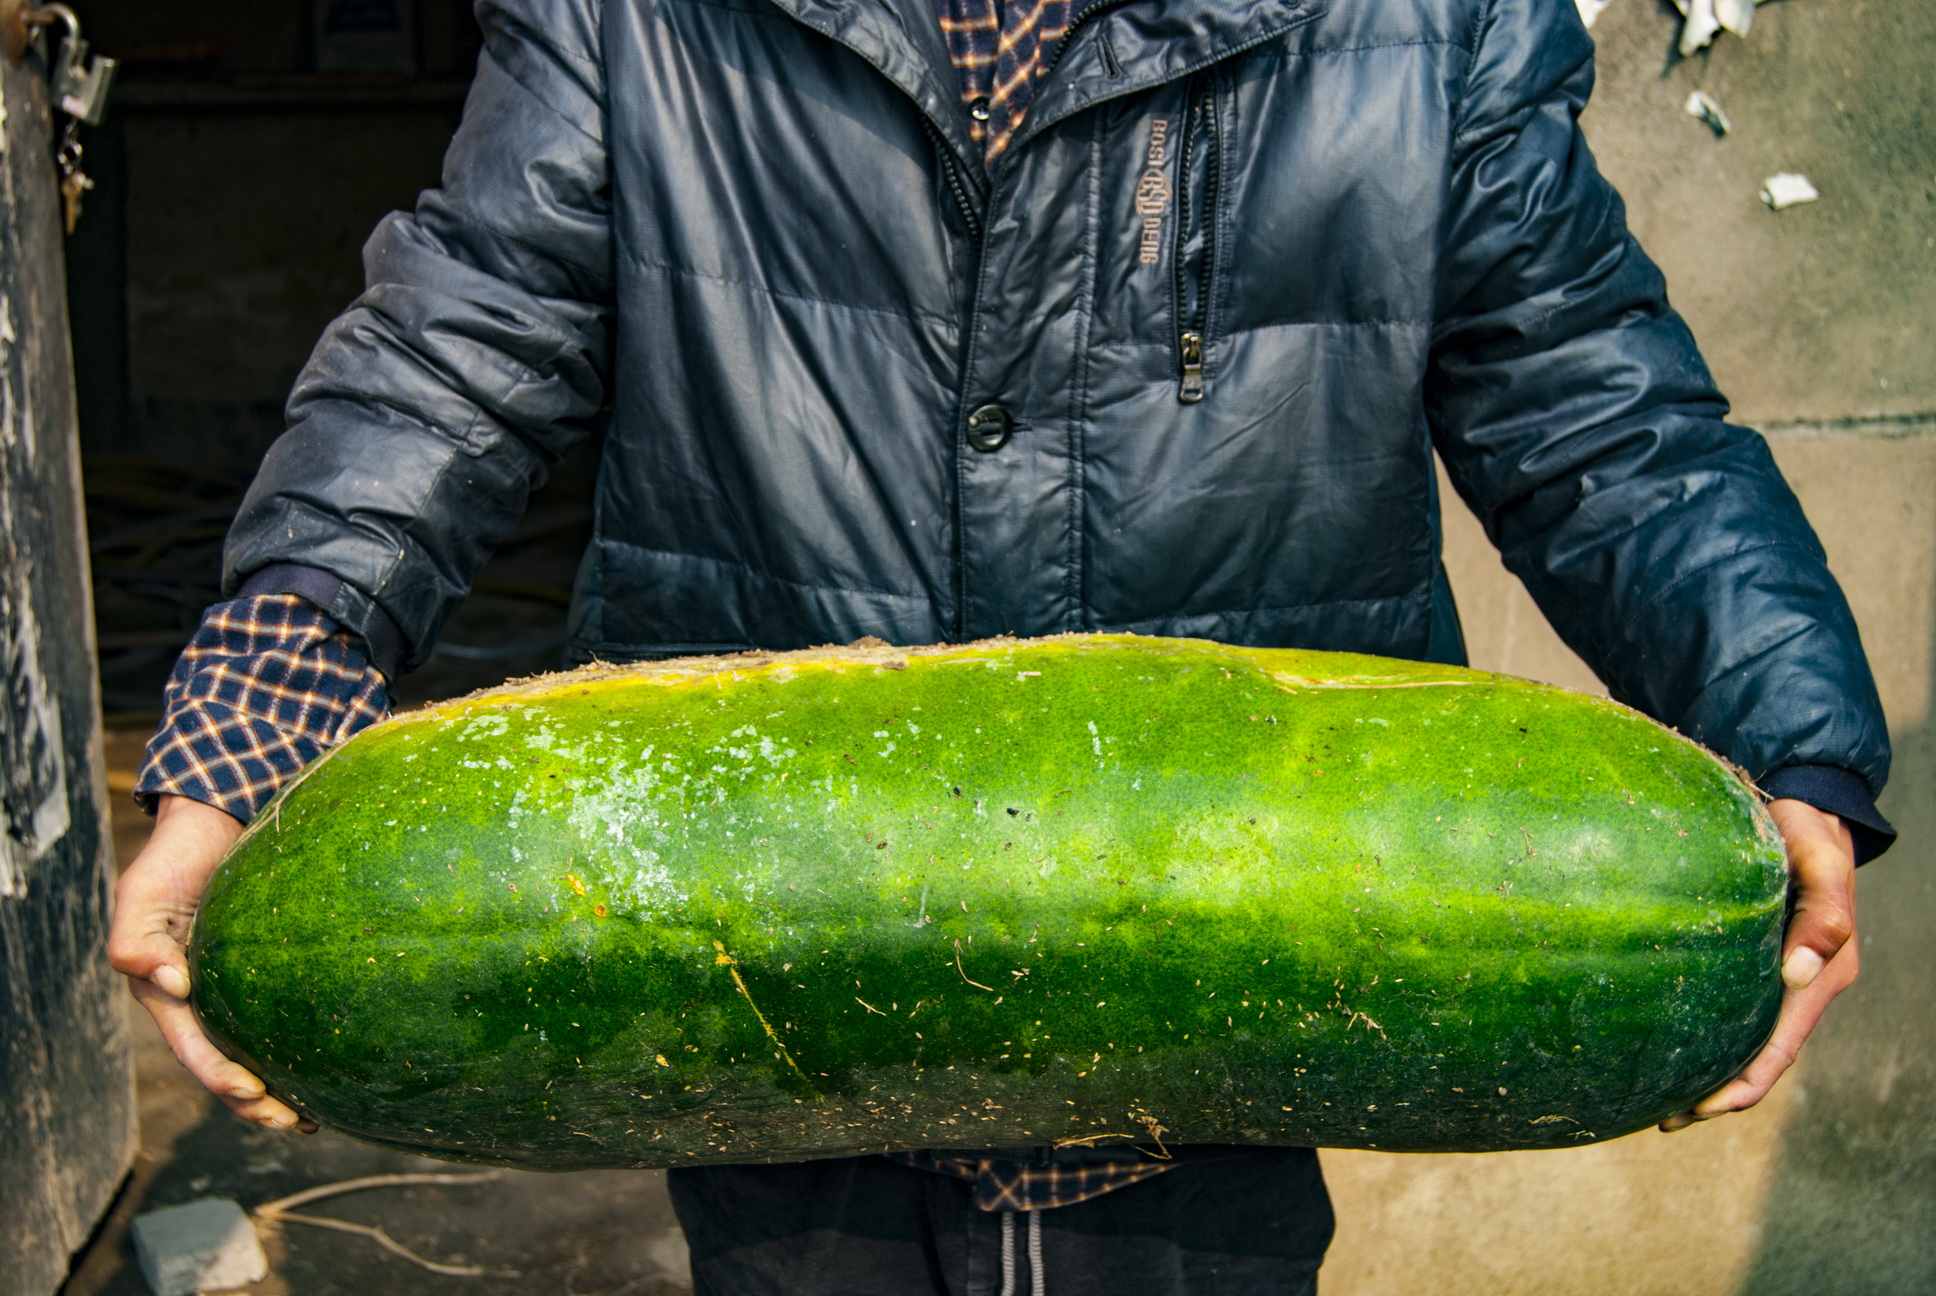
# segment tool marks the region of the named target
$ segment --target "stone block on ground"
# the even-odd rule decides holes
[[[227,1198],[208,1198],[148,1212],[136,1217],[131,1228],[141,1269],[156,1296],[193,1296],[197,1293],[233,1290],[264,1278],[268,1264],[252,1223],[236,1202]]]

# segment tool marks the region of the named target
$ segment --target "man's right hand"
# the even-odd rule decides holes
[[[244,1118],[269,1127],[313,1132],[317,1126],[266,1093],[263,1081],[223,1055],[207,1037],[188,999],[190,986],[185,943],[204,888],[226,852],[244,830],[228,813],[180,796],[162,796],[158,805],[154,830],[148,842],[120,879],[108,945],[111,966],[129,978],[131,991],[154,1018],[170,1049],[194,1078]]]

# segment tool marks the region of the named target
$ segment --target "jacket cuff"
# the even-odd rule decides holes
[[[1770,772],[1757,783],[1767,797],[1799,800],[1837,816],[1851,829],[1858,867],[1883,854],[1895,843],[1898,833],[1881,814],[1863,778],[1840,767],[1821,765],[1789,765]]]
[[[236,597],[285,594],[298,596],[322,609],[342,627],[362,640],[371,662],[389,684],[401,675],[407,651],[407,642],[394,620],[375,602],[333,574],[323,570],[297,564],[281,563],[264,567],[248,575],[236,592]]]

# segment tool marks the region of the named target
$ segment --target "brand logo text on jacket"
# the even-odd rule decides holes
[[[1135,207],[1142,219],[1139,258],[1139,264],[1157,265],[1161,258],[1162,226],[1172,198],[1172,185],[1165,169],[1168,158],[1167,145],[1169,124],[1166,118],[1152,119],[1145,171],[1139,179],[1135,195]]]

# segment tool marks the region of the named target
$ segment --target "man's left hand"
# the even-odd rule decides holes
[[[1857,979],[1860,957],[1855,932],[1855,861],[1851,833],[1838,817],[1793,799],[1778,799],[1768,807],[1786,845],[1795,904],[1786,935],[1781,973],[1786,989],[1774,1032],[1762,1050],[1730,1081],[1687,1112],[1668,1118],[1659,1128],[1669,1133],[1701,1120],[1748,1108],[1760,1101],[1792,1063],[1830,1002]]]

